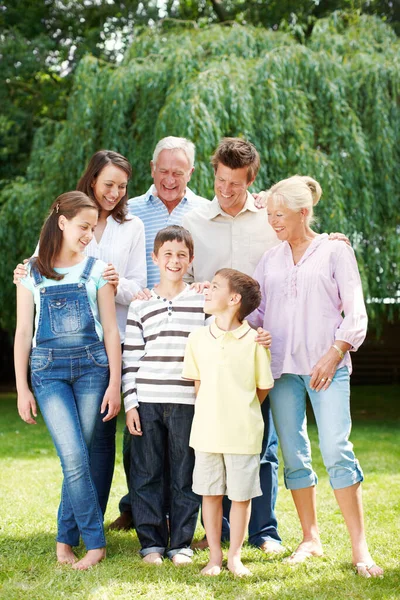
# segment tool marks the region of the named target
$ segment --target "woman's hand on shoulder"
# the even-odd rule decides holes
[[[17,402],[18,412],[20,416],[23,421],[29,424],[36,424],[37,412],[37,407],[35,399],[31,391],[28,388],[26,391],[18,394]]]
[[[271,346],[272,342],[272,337],[269,331],[263,329],[263,328],[259,327],[258,329],[257,327],[257,335],[255,339],[256,342],[268,350]]]
[[[114,288],[114,295],[116,295],[119,282],[119,275],[114,266],[110,263],[108,263],[102,275],[103,279],[104,279],[110,283]]]
[[[105,413],[108,406],[108,411],[106,416],[102,420],[104,422],[108,421],[117,416],[120,411],[121,406],[121,402],[120,387],[116,385],[110,385],[106,390],[100,410],[101,414]]]
[[[29,261],[29,259],[25,259],[24,258],[23,263],[19,263],[14,270],[13,275],[13,282],[16,286],[20,283],[21,279],[25,278],[27,274],[27,269],[26,265]]]

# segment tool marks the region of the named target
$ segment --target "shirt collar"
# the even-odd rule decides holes
[[[222,209],[220,205],[216,195],[210,204],[209,211],[208,215],[210,220],[214,218],[219,215],[226,216],[227,214]],[[238,214],[240,214],[248,210],[252,212],[257,212],[260,210],[255,206],[253,196],[247,191],[246,201],[242,209]]]
[[[210,324],[209,329],[212,336],[216,339],[226,334],[226,335],[230,334],[238,340],[244,337],[251,329],[251,328],[245,319],[239,327],[230,331],[224,331],[218,327],[215,321]]]
[[[153,183],[148,190],[145,195],[145,198],[147,202],[151,202],[154,198],[161,202],[157,194],[157,192],[155,187]],[[185,191],[185,194],[181,201],[177,206],[181,205],[180,204],[188,202],[192,200],[194,196],[194,193],[187,187]]]

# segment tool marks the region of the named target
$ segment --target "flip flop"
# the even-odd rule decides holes
[[[382,578],[383,578],[383,573],[375,576],[370,573],[370,571],[373,567],[377,567],[377,566],[374,562],[368,563],[362,562],[358,562],[355,566],[356,573],[362,577],[367,578],[375,577]]]

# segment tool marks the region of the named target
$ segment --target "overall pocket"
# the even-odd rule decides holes
[[[76,300],[68,300],[65,298],[56,298],[49,301],[48,305],[51,330],[54,335],[64,335],[78,333],[81,328],[81,323],[79,306],[79,302]]]

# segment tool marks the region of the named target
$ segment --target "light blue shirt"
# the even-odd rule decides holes
[[[154,185],[152,185],[146,193],[140,196],[133,198],[128,201],[128,205],[129,213],[140,218],[144,224],[145,232],[146,252],[147,274],[147,285],[151,290],[159,281],[159,268],[153,262],[151,256],[153,249],[155,237],[159,230],[171,225],[182,225],[183,216],[188,212],[201,206],[209,202],[206,199],[196,195],[188,188],[186,188],[185,196],[177,206],[169,213],[164,203],[157,197]]]

